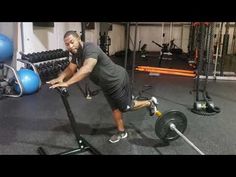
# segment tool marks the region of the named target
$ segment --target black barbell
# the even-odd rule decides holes
[[[204,153],[198,148],[185,136],[183,134],[185,131],[187,127],[187,119],[185,115],[181,112],[176,110],[165,111],[167,112],[162,113],[158,110],[156,108],[155,113],[155,115],[158,117],[156,121],[155,128],[155,132],[158,137],[165,142],[167,142],[175,140],[179,138],[180,137],[182,137],[186,143],[190,145],[193,149],[197,151],[199,154],[204,155]]]

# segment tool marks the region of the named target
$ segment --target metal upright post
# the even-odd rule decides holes
[[[165,36],[164,29],[165,24],[166,23],[162,22],[162,44],[165,43],[164,36]]]
[[[128,21],[126,24],[126,33],[125,48],[125,55],[124,68],[127,69],[127,64],[128,52],[129,44],[128,46],[130,35],[130,25]]]
[[[235,21],[234,26],[233,35],[231,47],[231,52],[234,56],[235,54],[235,46],[236,42],[235,44],[236,36],[236,23]]]
[[[84,38],[86,38],[85,34],[86,30],[85,31],[86,27],[86,22],[81,22],[81,39],[84,43],[86,39]],[[86,79],[85,88],[85,95],[86,99],[92,99],[91,95],[90,94],[89,84],[89,80]]]
[[[135,64],[136,52],[136,48],[137,34],[137,30],[138,24],[136,21],[135,26],[135,31],[134,44],[133,55],[132,70],[132,85],[134,81],[134,76]]]
[[[84,43],[85,41],[85,26],[86,26],[85,22],[81,22],[81,39]]]

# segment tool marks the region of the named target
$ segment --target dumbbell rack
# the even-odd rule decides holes
[[[57,49],[55,50],[51,50],[47,51],[37,52],[25,54],[21,52],[20,51],[21,57],[21,59],[29,62],[33,64],[37,71],[43,84],[47,81],[52,79],[58,76],[58,74],[68,66],[69,62],[69,52],[62,49]],[[28,65],[27,63],[26,68],[35,70],[32,67],[32,65]]]
[[[31,69],[38,73],[40,77],[42,85],[43,84],[45,84],[47,80],[48,81],[57,77],[59,73],[63,71],[69,64],[69,52],[62,49],[55,49],[57,50],[52,50],[39,52],[35,52],[26,54],[20,52],[21,56],[21,62],[25,63],[27,69]],[[90,87],[86,83],[85,90],[82,89],[78,83],[79,90],[80,89],[86,98],[87,99],[92,99],[92,95],[93,96],[97,94],[99,90],[92,91],[88,88]]]

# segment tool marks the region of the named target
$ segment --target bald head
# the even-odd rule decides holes
[[[64,35],[64,39],[69,36],[71,35],[75,38],[78,38],[80,41],[80,36],[78,35],[76,31],[67,31]]]

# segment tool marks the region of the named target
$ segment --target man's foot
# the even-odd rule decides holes
[[[156,98],[154,97],[150,97],[152,98],[148,101],[150,101],[150,105],[148,109],[149,109],[149,112],[150,116],[153,116],[157,110],[157,105],[160,103],[158,103]]]
[[[112,136],[109,140],[109,142],[114,143],[118,142],[122,139],[126,138],[128,135],[129,134],[125,131],[120,132],[122,131],[118,131],[117,133]]]

